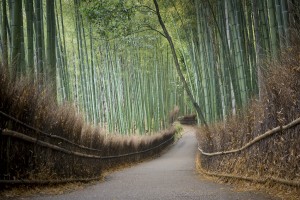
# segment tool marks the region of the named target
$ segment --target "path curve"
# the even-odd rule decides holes
[[[25,199],[65,200],[141,200],[190,200],[213,200],[217,199],[232,200],[260,200],[273,199],[267,195],[250,192],[235,192],[230,186],[219,184],[206,180],[197,174],[195,170],[195,157],[197,149],[197,143],[193,129],[187,128],[181,139],[159,158],[139,164],[139,165],[113,173],[107,176],[105,182],[99,183],[77,191],[61,195],[43,196],[39,196]]]

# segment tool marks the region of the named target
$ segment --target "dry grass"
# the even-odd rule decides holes
[[[276,184],[272,183],[262,184],[255,182],[247,181],[239,179],[223,177],[221,176],[214,176],[206,173],[206,170],[202,168],[199,153],[196,157],[196,168],[198,172],[200,172],[201,176],[199,178],[203,179],[201,180],[206,180],[215,182],[223,184],[229,184],[233,186],[234,187],[234,191],[239,192],[247,192],[251,191],[256,192],[261,192],[269,194],[271,196],[282,199],[287,200],[298,200],[300,195],[300,191],[297,188],[284,185]],[[236,174],[231,174],[234,175]]]
[[[151,157],[149,157],[137,160],[134,162],[119,164],[103,170],[101,176],[98,181],[91,181],[86,183],[82,182],[74,182],[62,184],[52,184],[40,186],[38,185],[29,186],[21,185],[21,187],[10,187],[5,190],[0,190],[0,197],[4,199],[12,199],[18,197],[31,197],[35,195],[57,195],[66,193],[74,191],[81,190],[89,186],[96,184],[100,182],[105,181],[105,177],[114,172],[123,170],[123,169],[132,167],[136,165],[150,160],[160,156],[163,152],[167,150],[171,146],[167,146],[160,154],[156,154]],[[133,142],[138,146],[139,142],[142,137],[140,136],[133,136],[128,138],[127,142]],[[181,129],[176,133],[180,134]],[[112,136],[108,138],[113,138]],[[123,137],[119,137],[119,139],[121,138]]]
[[[239,115],[229,117],[226,122],[220,122],[209,126],[209,131],[204,127],[200,127],[198,133],[198,140],[204,151],[209,152],[224,151],[239,148],[254,138],[275,127],[284,125],[300,117],[300,38],[299,34],[293,42],[293,46],[282,52],[280,56],[280,60],[268,60],[264,62],[265,70],[265,88],[262,101],[253,100],[248,109]],[[201,161],[201,167],[212,172],[263,178],[269,176],[296,181],[300,181],[300,159],[299,155],[300,149],[300,125],[261,141],[241,152],[227,155],[220,155],[212,157],[202,156]],[[263,188],[270,188],[271,194],[278,190],[278,196],[287,195],[293,199],[295,195],[300,198],[300,189],[271,183],[267,183]],[[230,181],[227,177],[226,181]]]
[[[82,116],[76,113],[75,107],[71,104],[57,105],[47,89],[41,89],[29,81],[23,78],[15,82],[11,81],[4,72],[0,72],[0,111],[1,111],[31,126],[50,134],[65,138],[75,143],[83,146],[100,150],[99,152],[81,148],[65,142],[59,139],[49,137],[25,127],[1,115],[0,116],[0,129],[8,129],[22,133],[26,135],[65,149],[86,154],[101,156],[107,156],[118,155],[145,150],[154,147],[172,137],[176,130],[173,128],[151,135],[126,137],[115,134],[107,137],[102,127],[94,127],[84,122]],[[18,180],[22,179],[31,180],[51,180],[87,178],[98,177],[105,170],[130,163],[134,163],[149,157],[155,155],[168,145],[169,143],[146,153],[106,160],[77,157],[46,148],[32,143],[27,143],[21,140],[0,135],[0,180]]]
[[[179,112],[179,107],[177,106],[175,106],[171,112],[169,114],[169,124],[173,124],[177,119]]]
[[[12,188],[2,191],[0,191],[0,197],[4,199],[12,199],[18,197],[29,197],[33,195],[39,194],[40,195],[53,195],[62,194],[71,191],[83,189],[85,187],[92,184],[92,182],[87,184],[88,183],[75,182],[73,183],[45,186],[31,186],[29,187],[23,186],[16,188]]]

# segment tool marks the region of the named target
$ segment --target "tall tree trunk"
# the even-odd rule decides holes
[[[254,31],[255,35],[256,59],[257,71],[257,75],[259,94],[259,99],[262,100],[264,92],[263,73],[262,74],[261,61],[262,61],[264,56],[262,47],[263,47],[263,39],[260,31],[259,20],[259,13],[257,1],[259,0],[253,0],[252,5],[253,15]]]
[[[286,42],[285,44],[288,46],[290,46],[290,35],[289,24],[288,5],[287,0],[281,0],[281,5],[282,15],[284,34],[285,38],[284,38]]]
[[[3,66],[7,72],[8,74],[8,48],[7,31],[8,24],[7,21],[7,11],[6,0],[2,0],[2,33],[2,43],[3,47],[2,54],[2,64]]]
[[[34,57],[33,38],[33,0],[25,0],[26,17],[27,25],[27,44],[28,56],[27,60],[28,68],[28,72],[33,82],[34,76]]]
[[[60,13],[61,25],[62,37],[60,37],[60,41],[61,41],[62,38],[61,46],[61,47],[62,67],[64,73],[64,77],[63,81],[65,89],[66,98],[69,102],[71,99],[71,93],[70,84],[71,84],[70,80],[70,76],[68,70],[68,64],[67,51],[65,39],[65,28],[64,24],[63,15],[62,1],[60,0],[59,1],[59,12],[57,8],[57,13]],[[59,27],[59,23],[58,18],[57,16],[57,27]]]
[[[269,0],[267,1],[268,9],[269,25],[270,37],[270,41],[271,55],[276,59],[279,54],[279,48],[280,48],[279,44],[278,33],[278,29],[277,24],[279,20],[277,19],[276,18],[276,11],[274,7],[274,2],[273,0]]]
[[[46,1],[47,19],[47,66],[49,74],[48,75],[48,85],[49,83],[56,100],[57,93],[56,78],[56,41],[55,43],[56,37],[56,32],[55,13],[54,0],[48,0]]]
[[[21,74],[23,66],[22,65],[22,53],[24,53],[24,51],[22,51],[22,41],[24,41],[22,37],[23,37],[23,30],[22,23],[23,25],[22,5],[22,1],[18,0],[13,3],[13,7],[12,12],[13,10],[12,30],[12,78],[15,79]]]
[[[157,2],[157,0],[153,0],[155,7],[158,20],[162,28],[166,38],[167,39],[170,46],[171,50],[174,60],[176,69],[181,81],[182,82],[186,92],[187,92],[187,94],[193,104],[194,107],[200,118],[200,119],[205,126],[207,126],[206,120],[204,118],[203,112],[198,104],[195,100],[188,85],[180,68],[180,66],[176,52],[172,39],[163,21],[160,13],[159,6]]]
[[[40,0],[35,0],[35,4],[36,20],[35,30],[36,36],[36,59],[37,67],[36,65],[37,71],[37,77],[41,80],[38,80],[42,82],[40,83],[43,84],[45,74],[44,73],[44,56],[43,50],[44,52],[43,45],[44,41],[42,35],[43,30],[42,27],[43,20],[42,15],[42,1]]]

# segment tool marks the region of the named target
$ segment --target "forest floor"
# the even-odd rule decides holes
[[[18,199],[35,199],[58,200],[69,199],[73,200],[94,199],[114,200],[157,199],[169,200],[184,199],[203,199],[207,200],[218,199],[234,200],[239,199],[257,200],[276,199],[260,192],[250,191],[240,191],[230,186],[213,182],[199,174],[195,168],[195,158],[197,151],[197,141],[195,137],[195,132],[193,128],[185,127],[182,138],[159,157],[155,159],[146,161],[135,166],[119,171],[107,175],[103,182],[93,184],[86,187],[78,187],[78,189],[57,195],[43,195],[39,194],[31,197],[21,197]]]

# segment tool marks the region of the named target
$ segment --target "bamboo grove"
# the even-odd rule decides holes
[[[191,112],[192,105],[175,68],[171,50],[158,23],[155,15],[153,2],[149,0],[138,1],[54,0],[1,0],[0,24],[1,30],[1,63],[15,80],[24,75],[41,86],[51,88],[59,103],[73,102],[79,112],[84,113],[86,121],[106,127],[110,132],[119,132],[125,134],[151,132],[167,127],[167,114],[176,105],[180,107],[182,113]],[[172,0],[167,2],[158,1],[162,13],[162,17],[174,41],[182,72],[194,99],[200,106],[206,121],[211,122],[226,118],[227,114],[233,114],[246,105],[250,98],[261,94],[263,82],[263,71],[259,64],[264,58],[277,57],[279,49],[289,45],[292,29],[299,19],[299,2],[295,0]],[[103,35],[99,22],[110,28]],[[99,12],[103,18],[99,19]],[[114,35],[119,37],[105,37]],[[131,33],[122,34],[127,31]]]
[[[57,95],[58,102],[63,103],[67,101],[73,102],[79,112],[84,113],[86,121],[106,127],[110,132],[118,132],[124,134],[153,132],[168,126],[168,113],[176,105],[181,105],[185,108],[181,90],[174,70],[172,66],[172,60],[168,48],[157,35],[141,34],[109,41],[98,36],[93,25],[86,20],[81,11],[81,2],[77,0],[73,1],[55,0],[45,1],[41,0],[9,1],[3,0],[1,4],[1,58],[2,66],[7,68],[14,80],[23,75],[29,76],[31,80],[38,82],[41,87],[53,88],[53,94]],[[139,43],[145,37],[148,41],[147,47]]]
[[[290,39],[293,29],[297,25],[299,17],[299,1],[271,0],[266,1],[250,0],[217,0],[215,1],[209,0],[192,1],[191,4],[187,4],[183,1],[173,2],[171,10],[174,28],[180,23],[183,32],[176,31],[174,37],[178,38],[178,45],[183,59],[183,63],[187,70],[186,77],[195,97],[203,109],[205,117],[209,122],[225,119],[228,114],[235,114],[247,104],[251,98],[259,95],[262,98],[264,71],[261,67],[260,62],[273,58],[277,59],[281,48],[285,48],[289,46]]]

